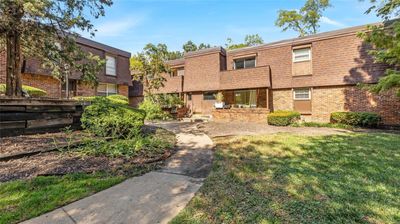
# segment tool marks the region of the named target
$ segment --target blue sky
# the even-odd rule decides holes
[[[106,16],[92,22],[98,31],[93,39],[99,42],[134,53],[138,52],[148,43],[165,43],[170,50],[181,50],[182,46],[186,41],[191,40],[198,44],[202,42],[218,46],[223,46],[229,36],[235,42],[242,42],[246,34],[260,34],[266,43],[279,40],[296,37],[296,33],[290,31],[284,32],[274,25],[278,9],[298,9],[304,4],[305,0],[198,0],[114,0],[114,4],[106,10]],[[327,31],[380,21],[376,16],[363,14],[370,5],[369,0],[331,0],[332,7],[326,10],[321,22],[320,32]]]

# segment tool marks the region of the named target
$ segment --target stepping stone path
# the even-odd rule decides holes
[[[140,224],[155,223],[166,223],[178,214],[186,205],[202,185],[204,179],[208,174],[211,168],[213,156],[213,142],[208,136],[201,132],[197,131],[195,124],[191,123],[177,122],[169,122],[156,125],[172,131],[177,134],[177,145],[178,149],[177,153],[167,160],[162,169],[148,173],[138,177],[131,178],[117,185],[88,197],[75,202],[33,219],[23,222],[25,224],[69,224],[80,223],[84,224],[101,223],[136,223]]]

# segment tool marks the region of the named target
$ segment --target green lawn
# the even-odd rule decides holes
[[[356,134],[316,137],[310,137],[282,134],[263,136],[237,137],[215,139],[217,146],[215,162],[211,173],[200,190],[187,206],[171,223],[182,223],[378,223],[400,223],[400,135],[370,133],[372,134]]]

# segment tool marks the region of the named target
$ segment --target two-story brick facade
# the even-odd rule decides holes
[[[260,111],[289,110],[295,110],[301,112],[305,120],[328,122],[331,112],[340,111],[369,111],[379,113],[383,118],[384,123],[390,125],[400,125],[400,100],[391,93],[376,95],[356,87],[357,83],[376,83],[379,77],[384,73],[386,66],[374,63],[372,58],[367,54],[370,47],[357,37],[357,32],[364,30],[366,26],[358,26],[304,37],[280,41],[262,45],[227,51],[220,47],[212,48],[188,53],[181,59],[168,62],[174,72],[170,74],[164,74],[167,80],[164,88],[159,89],[158,93],[178,93],[183,97],[186,104],[193,113],[214,114],[214,94],[219,91],[223,92],[225,104],[233,109],[238,108],[242,111],[248,108],[248,112],[257,110],[251,108],[264,108]]]
[[[78,96],[90,96],[101,95],[120,94],[128,97],[128,87],[133,85],[132,84],[129,68],[129,61],[131,54],[128,52],[105,45],[85,38],[78,38],[77,43],[84,51],[93,53],[101,58],[106,59],[106,66],[97,76],[99,83],[98,87],[94,87],[86,85],[80,80],[80,74],[72,74],[69,78],[68,86],[66,83],[63,84],[58,80],[52,77],[49,72],[43,69],[39,60],[32,58],[25,59],[22,65],[22,81],[23,85],[27,85],[39,88],[44,90],[48,93],[46,97],[55,98],[63,98],[67,96],[67,92],[66,90],[68,87],[69,97]],[[6,83],[6,51],[0,49],[0,83]]]

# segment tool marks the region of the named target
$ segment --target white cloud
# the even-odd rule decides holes
[[[344,24],[329,18],[324,16],[321,17],[321,22],[326,24],[331,25],[338,27],[345,27],[346,25]]]
[[[97,31],[96,33],[96,37],[112,37],[121,36],[128,32],[142,23],[144,19],[144,16],[140,16],[136,17],[126,17],[120,18],[116,20],[108,20],[94,27]]]

